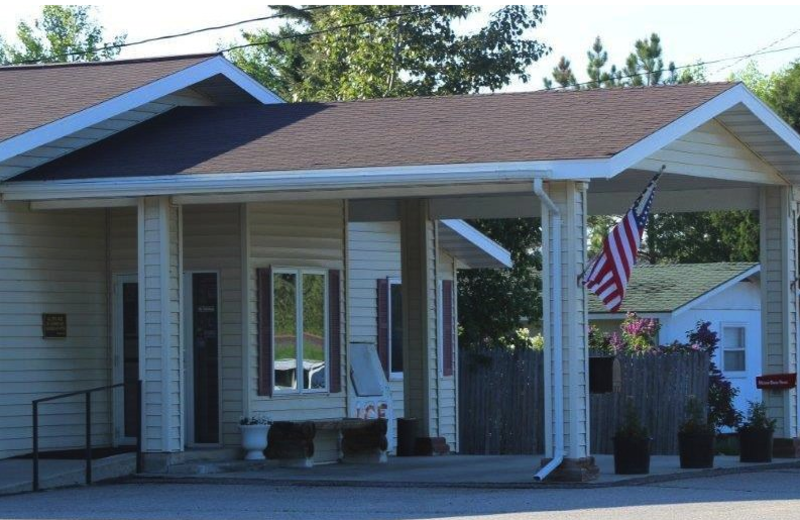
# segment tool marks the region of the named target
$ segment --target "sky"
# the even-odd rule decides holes
[[[800,45],[800,6],[654,6],[650,5],[614,6],[605,4],[587,6],[549,5],[543,24],[532,33],[536,38],[552,47],[552,53],[529,68],[531,80],[527,85],[516,81],[507,89],[512,91],[540,89],[543,81],[562,54],[570,58],[579,81],[586,81],[586,53],[598,34],[603,40],[611,62],[621,66],[637,40],[656,32],[661,36],[665,60],[688,66],[700,60],[711,60],[752,53],[788,36],[772,49]],[[108,38],[120,33],[127,33],[129,41],[216,25],[270,14],[266,5],[227,4],[212,4],[195,3],[191,10],[178,3],[161,3],[156,18],[151,10],[138,3],[128,2],[123,4],[99,6],[94,14],[104,27]],[[237,39],[240,29],[229,29],[122,50],[121,58],[130,58],[216,51],[220,41],[231,42]],[[4,14],[0,21],[0,35],[9,38],[20,20],[30,20],[40,12],[42,6],[18,3],[4,8]],[[756,58],[759,68],[764,72],[772,72],[800,58],[799,48]],[[707,67],[707,80],[727,80],[731,72],[743,69],[746,60],[736,64],[732,61]],[[479,27],[486,17],[484,13],[463,24],[463,30],[469,31]],[[258,24],[243,25],[250,30]]]

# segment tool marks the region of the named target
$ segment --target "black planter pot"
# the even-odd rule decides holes
[[[679,446],[680,468],[687,469],[712,468],[713,466],[715,451],[715,433],[678,433]]]
[[[740,446],[740,462],[765,463],[772,461],[773,453],[773,432],[769,430],[757,429],[744,429],[739,432]]]
[[[615,436],[613,440],[614,442],[614,465],[616,474],[645,474],[649,473],[650,465],[650,447],[652,439],[648,438],[632,438]]]

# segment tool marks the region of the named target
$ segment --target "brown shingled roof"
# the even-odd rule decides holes
[[[526,93],[394,99],[333,103],[306,103],[232,107],[180,107],[84,149],[20,175],[17,180],[210,173],[296,170],[605,158],[614,155],[732,87],[732,83],[613,89],[570,92],[543,91]]]
[[[98,62],[59,64],[10,66],[0,67],[0,142],[7,139],[81,111],[213,57],[215,53],[198,55]]]

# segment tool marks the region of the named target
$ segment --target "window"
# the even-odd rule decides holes
[[[325,273],[311,270],[293,269],[276,269],[273,274],[273,334],[274,356],[274,380],[275,390],[279,392],[304,392],[323,391],[327,389],[327,368],[326,364],[328,340],[327,327],[327,286]]]
[[[399,280],[389,280],[389,287],[389,372],[391,376],[397,379],[402,377],[403,371],[403,327],[402,286]]]
[[[746,370],[745,347],[745,328],[742,326],[723,326],[722,331],[722,338],[723,370],[727,372],[740,372]]]

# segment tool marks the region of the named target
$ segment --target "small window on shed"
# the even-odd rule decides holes
[[[746,370],[745,326],[723,326],[722,335],[722,340],[723,370],[727,372],[742,372]]]

